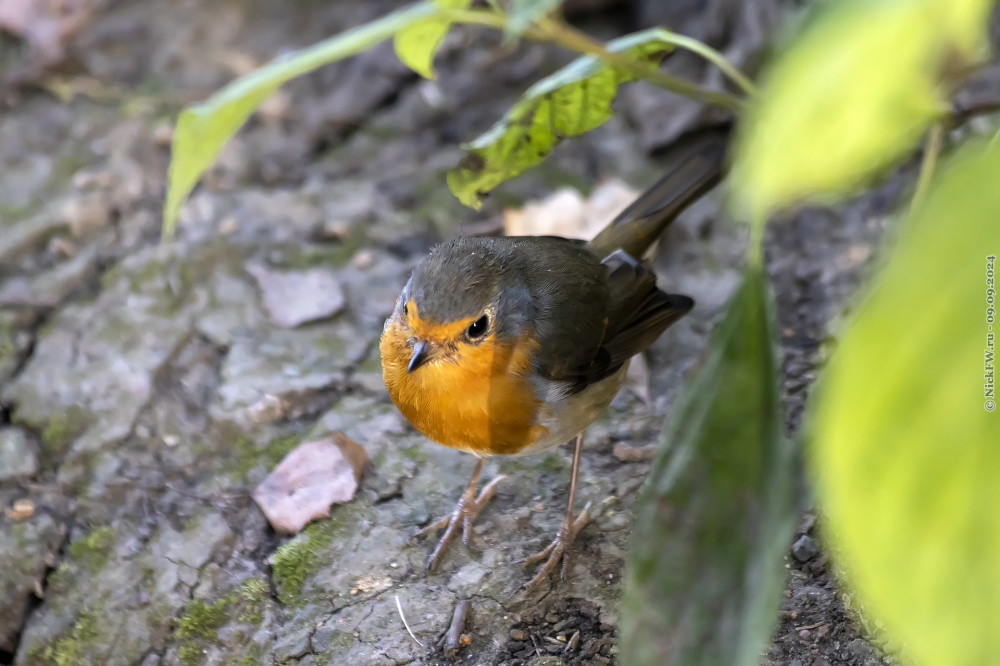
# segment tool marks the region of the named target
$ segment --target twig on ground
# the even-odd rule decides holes
[[[446,657],[451,658],[455,657],[460,649],[463,645],[463,631],[471,605],[471,600],[460,600],[456,606],[451,623],[447,631],[438,644],[443,650]]]

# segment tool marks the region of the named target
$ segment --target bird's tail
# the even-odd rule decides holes
[[[716,185],[722,178],[731,128],[724,126],[694,134],[671,147],[666,158],[673,162],[672,170],[641,195],[594,238],[588,245],[600,256],[605,256],[617,249],[622,249],[633,257],[640,258],[679,214]]]

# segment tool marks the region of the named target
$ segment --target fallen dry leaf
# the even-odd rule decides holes
[[[267,478],[253,491],[252,496],[275,530],[280,533],[296,533],[312,520],[328,516],[331,504],[348,502],[354,495],[368,459],[363,446],[338,432],[324,439],[302,443],[290,452]]]
[[[343,289],[336,277],[331,271],[321,268],[317,268],[301,271],[277,271],[258,264],[251,264],[246,268],[257,280],[264,304],[274,322],[282,326],[290,328],[309,322],[330,317],[341,311],[346,303]]]
[[[504,210],[504,229],[507,236],[534,235],[552,235],[589,240],[616,216],[636,199],[638,193],[620,180],[608,180],[597,185],[589,197],[585,199],[577,190],[570,188],[561,188],[542,200],[527,203],[523,208]]]
[[[0,29],[22,39],[28,45],[28,62],[19,68],[15,68],[3,78],[5,83],[16,85],[32,83],[39,78],[50,68],[61,63],[67,57],[69,40],[93,17],[98,2],[94,0],[0,0]]]

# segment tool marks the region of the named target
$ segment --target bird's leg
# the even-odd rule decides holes
[[[561,562],[560,578],[565,580],[573,542],[577,534],[589,520],[589,502],[575,519],[573,509],[582,448],[582,432],[574,439],[574,451],[567,509],[561,526],[552,543],[543,550],[528,557],[524,563],[529,565],[542,560],[546,560],[533,578],[524,586],[524,592],[529,593],[551,574]]]
[[[508,477],[501,475],[497,477],[484,487],[477,497],[476,490],[484,464],[484,460],[479,458],[469,483],[452,513],[438,521],[429,525],[418,532],[415,536],[422,536],[445,527],[445,531],[430,557],[427,567],[431,572],[435,570],[446,547],[460,529],[463,535],[463,542],[467,547],[473,520],[495,493],[498,483]]]

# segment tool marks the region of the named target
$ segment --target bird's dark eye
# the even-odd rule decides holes
[[[408,315],[408,304],[404,303],[402,309],[403,316],[404,315]]]
[[[470,325],[467,330],[467,334],[469,338],[473,339],[481,337],[487,330],[489,323],[488,315],[484,315]]]

